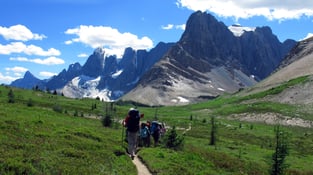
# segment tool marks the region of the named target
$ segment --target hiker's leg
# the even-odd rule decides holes
[[[136,146],[137,142],[136,144],[137,138],[137,133],[135,132],[128,132],[128,139],[129,137],[128,141],[129,145],[128,149],[131,156],[134,156],[136,151]]]
[[[151,143],[150,134],[147,138],[147,146],[150,147],[150,141]]]

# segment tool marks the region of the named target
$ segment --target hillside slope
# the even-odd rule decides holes
[[[247,91],[243,91],[242,94],[251,94],[262,91],[270,89],[290,80],[303,76],[307,75],[311,77],[309,81],[304,84],[298,85],[291,88],[287,89],[282,93],[269,99],[280,102],[296,104],[313,104],[313,69],[313,38],[309,38],[300,42],[294,47],[290,53],[284,60],[278,69],[271,75],[251,88],[248,88]]]

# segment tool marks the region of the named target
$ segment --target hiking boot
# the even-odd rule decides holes
[[[133,155],[132,155],[131,158],[133,161],[135,156]]]

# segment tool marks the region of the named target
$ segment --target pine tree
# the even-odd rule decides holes
[[[34,106],[33,101],[30,97],[27,103],[27,106],[30,107]]]
[[[176,150],[180,148],[181,148],[181,147],[183,143],[184,137],[177,134],[175,126],[173,126],[173,128],[168,132],[170,133],[166,135],[165,141],[165,145],[168,149],[169,148]]]
[[[272,156],[272,162],[273,162],[271,171],[271,175],[280,175],[284,174],[284,170],[289,166],[285,163],[285,159],[288,154],[289,151],[287,137],[287,133],[281,130],[279,126],[276,126],[275,129],[275,143],[276,141],[275,151]]]
[[[108,114],[104,117],[103,117],[101,121],[102,121],[102,125],[105,127],[111,127],[113,122],[112,119],[111,115]]]
[[[15,103],[15,99],[14,94],[12,89],[11,88],[8,94],[8,103]]]
[[[211,135],[210,140],[210,145],[215,145],[216,143],[216,136],[217,128],[215,120],[215,117],[211,117],[211,128],[210,137]]]

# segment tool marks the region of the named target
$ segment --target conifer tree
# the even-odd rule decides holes
[[[171,148],[172,149],[177,150],[182,147],[184,139],[184,137],[177,134],[175,126],[173,126],[173,127],[165,137],[165,145],[167,148]]]
[[[215,117],[211,117],[211,128],[210,137],[211,135],[210,140],[210,145],[215,145],[216,143],[216,136],[217,128],[216,124]]]
[[[287,137],[287,133],[281,130],[279,126],[276,126],[275,129],[275,143],[276,141],[275,151],[272,156],[272,162],[273,162],[271,171],[271,175],[282,175],[284,174],[284,170],[289,166],[285,163],[285,159],[288,154],[289,151]]]
[[[11,88],[8,94],[8,103],[15,103],[15,99],[14,94],[12,89]]]

